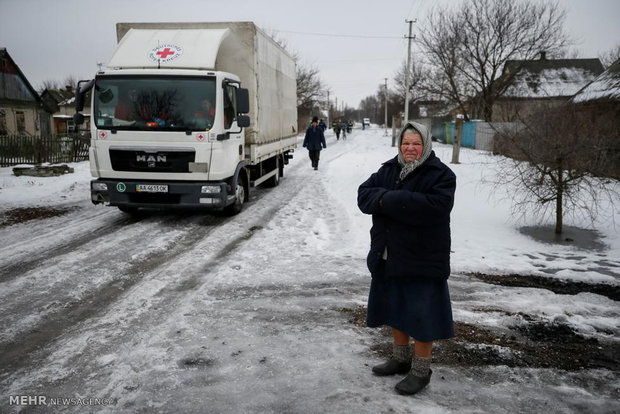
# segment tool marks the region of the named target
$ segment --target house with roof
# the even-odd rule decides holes
[[[41,94],[41,98],[45,105],[52,114],[52,130],[53,134],[62,134],[75,131],[75,125],[73,121],[73,116],[75,113],[75,101],[74,86],[68,85],[63,89],[53,89],[47,88]],[[90,119],[89,115],[90,111],[90,90],[86,95],[84,112],[85,118],[85,123],[81,126],[81,130],[88,130]]]
[[[6,48],[0,48],[0,135],[20,135],[29,136],[50,134],[50,115],[43,107],[41,98],[9,54]]]
[[[620,179],[620,58],[595,79],[580,90],[571,98],[570,102],[575,105],[578,113],[585,115],[597,127],[595,133],[606,137],[604,155],[606,159],[603,171],[598,171],[599,175]]]
[[[531,60],[510,60],[506,62],[502,74],[498,80],[499,87],[503,88],[503,94],[494,102],[492,122],[513,122],[523,120],[545,108],[549,108],[566,103],[577,93],[603,73],[604,68],[599,59],[547,59],[545,52],[541,52],[539,59]]]
[[[596,117],[608,116],[620,123],[620,59],[618,59],[608,68],[596,78],[577,92],[571,99],[571,102],[577,105],[583,110],[588,110],[593,112]]]

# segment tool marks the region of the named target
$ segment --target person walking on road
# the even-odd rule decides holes
[[[340,128],[342,132],[343,136],[343,140],[347,140],[346,139],[347,130],[348,126],[346,121],[342,120],[341,123]]]
[[[318,119],[316,116],[312,118],[311,124],[308,128],[305,135],[303,146],[307,148],[309,152],[309,156],[311,161],[312,166],[314,170],[318,170],[318,167],[321,149],[326,149],[326,142],[324,134],[322,128],[318,126]]]
[[[450,273],[450,213],[453,207],[457,176],[432,152],[432,141],[428,129],[422,124],[410,122],[400,131],[398,156],[387,161],[358,188],[358,206],[363,213],[372,215],[371,246],[367,258],[367,265],[372,277],[368,301],[367,324],[370,328],[386,325],[392,328],[393,340],[393,354],[388,361],[372,368],[373,374],[381,376],[408,374],[395,388],[398,393],[408,395],[417,393],[429,384],[432,372],[430,368],[433,341],[453,337],[453,320],[447,280]],[[410,337],[414,340],[413,354],[409,345]]]
[[[340,136],[340,121],[335,121],[333,124],[333,129],[336,135],[337,141],[339,140]]]

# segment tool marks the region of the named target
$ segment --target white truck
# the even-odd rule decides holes
[[[78,84],[75,121],[78,125],[84,121],[82,113],[86,93],[91,89],[91,143],[89,156],[91,173],[96,179],[91,182],[92,203],[113,206],[130,213],[142,208],[200,207],[223,210],[231,214],[240,212],[252,186],[263,184],[276,186],[297,144],[296,71],[294,60],[284,49],[251,22],[216,22],[210,23],[117,23],[118,45],[106,68],[98,72],[95,78]]]

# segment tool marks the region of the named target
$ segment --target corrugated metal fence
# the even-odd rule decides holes
[[[463,122],[463,129],[462,133],[461,146],[488,151],[493,151],[493,144],[495,135],[502,132],[515,131],[523,127],[521,123],[501,123],[497,122],[491,123],[480,121]],[[433,132],[438,130],[441,134],[434,135],[437,137],[443,135],[442,138],[437,138],[446,143],[452,144],[455,131],[455,121],[442,123],[440,126],[433,126]]]
[[[66,134],[43,137],[44,136],[0,136],[0,167],[5,167],[20,164],[29,164],[78,162],[88,160],[88,156],[90,141],[90,136],[87,134],[66,133]]]

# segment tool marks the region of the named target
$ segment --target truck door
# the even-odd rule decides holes
[[[231,84],[225,84],[224,91],[224,127],[226,130],[230,130],[236,120],[237,109],[236,100],[236,87]]]
[[[237,86],[230,83],[225,83],[224,89],[223,100],[224,124],[224,128],[229,134],[231,142],[234,142],[239,148],[239,153],[240,159],[243,159],[243,140],[242,142],[243,129],[237,125],[237,104],[236,99],[237,93]]]

